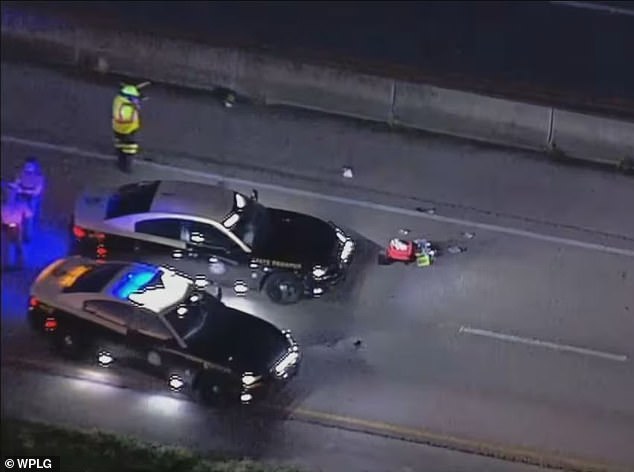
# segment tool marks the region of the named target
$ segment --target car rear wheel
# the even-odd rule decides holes
[[[279,273],[274,273],[267,278],[264,285],[264,290],[269,299],[275,303],[283,305],[293,304],[299,302],[303,294],[303,285],[294,274],[281,272]]]

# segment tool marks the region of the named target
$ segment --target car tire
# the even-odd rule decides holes
[[[294,274],[285,272],[272,273],[266,280],[263,287],[266,294],[271,301],[277,304],[284,305],[294,304],[300,301],[303,295],[303,285],[299,279]]]

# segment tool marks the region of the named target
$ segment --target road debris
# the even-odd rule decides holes
[[[342,176],[345,178],[353,178],[353,172],[351,167],[344,166],[342,169]]]
[[[461,247],[456,245],[452,245],[447,248],[447,252],[451,254],[458,254],[462,253],[466,251],[466,248]]]
[[[471,232],[463,232],[462,235],[465,239],[471,239],[475,237],[475,233]]]
[[[415,210],[419,212],[424,213],[431,215],[437,214],[435,208],[430,208],[416,207]]]
[[[426,267],[432,264],[437,254],[437,249],[428,240],[424,239],[406,240],[398,238],[394,238],[390,240],[385,252],[379,253],[378,260],[379,265],[389,265],[395,262],[401,262],[408,264],[415,262],[418,267]]]

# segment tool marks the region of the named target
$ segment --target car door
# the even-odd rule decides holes
[[[169,264],[177,267],[183,263],[174,264],[184,259],[186,251],[186,245],[183,240],[182,233],[183,221],[177,218],[147,218],[136,222],[134,228],[135,232],[142,236],[135,242],[134,255],[134,259],[144,262],[150,262],[159,265]]]
[[[192,220],[184,220],[181,236],[187,247],[187,254],[190,261],[195,262],[195,269],[193,265],[189,272],[193,275],[204,274],[214,281],[223,285],[232,285],[237,280],[242,280],[249,277],[250,271],[248,266],[249,255],[228,236],[212,225]],[[196,270],[195,274],[191,270]]]
[[[98,344],[98,348],[108,351],[114,358],[130,357],[127,334],[132,318],[132,312],[131,307],[123,303],[111,300],[103,300],[98,299],[86,301],[83,305],[83,310],[91,315],[94,324],[101,327],[98,337],[95,341]]]
[[[148,310],[135,307],[132,317],[128,333],[128,342],[136,351],[139,355],[139,359],[144,370],[163,376],[167,375],[170,365],[170,357],[163,354],[164,349],[179,351],[179,347],[172,333],[162,320],[154,313]]]

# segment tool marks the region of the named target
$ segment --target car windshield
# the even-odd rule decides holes
[[[180,337],[186,341],[205,327],[209,314],[212,313],[216,305],[221,303],[216,298],[209,294],[199,291],[192,291],[184,301],[183,303],[169,311],[164,315],[165,319],[172,327]]]
[[[240,194],[236,194],[236,202],[232,212],[225,220],[223,224],[235,234],[240,239],[251,248],[259,244],[258,242],[264,240],[268,232],[269,223],[267,208],[252,199],[248,199]]]

